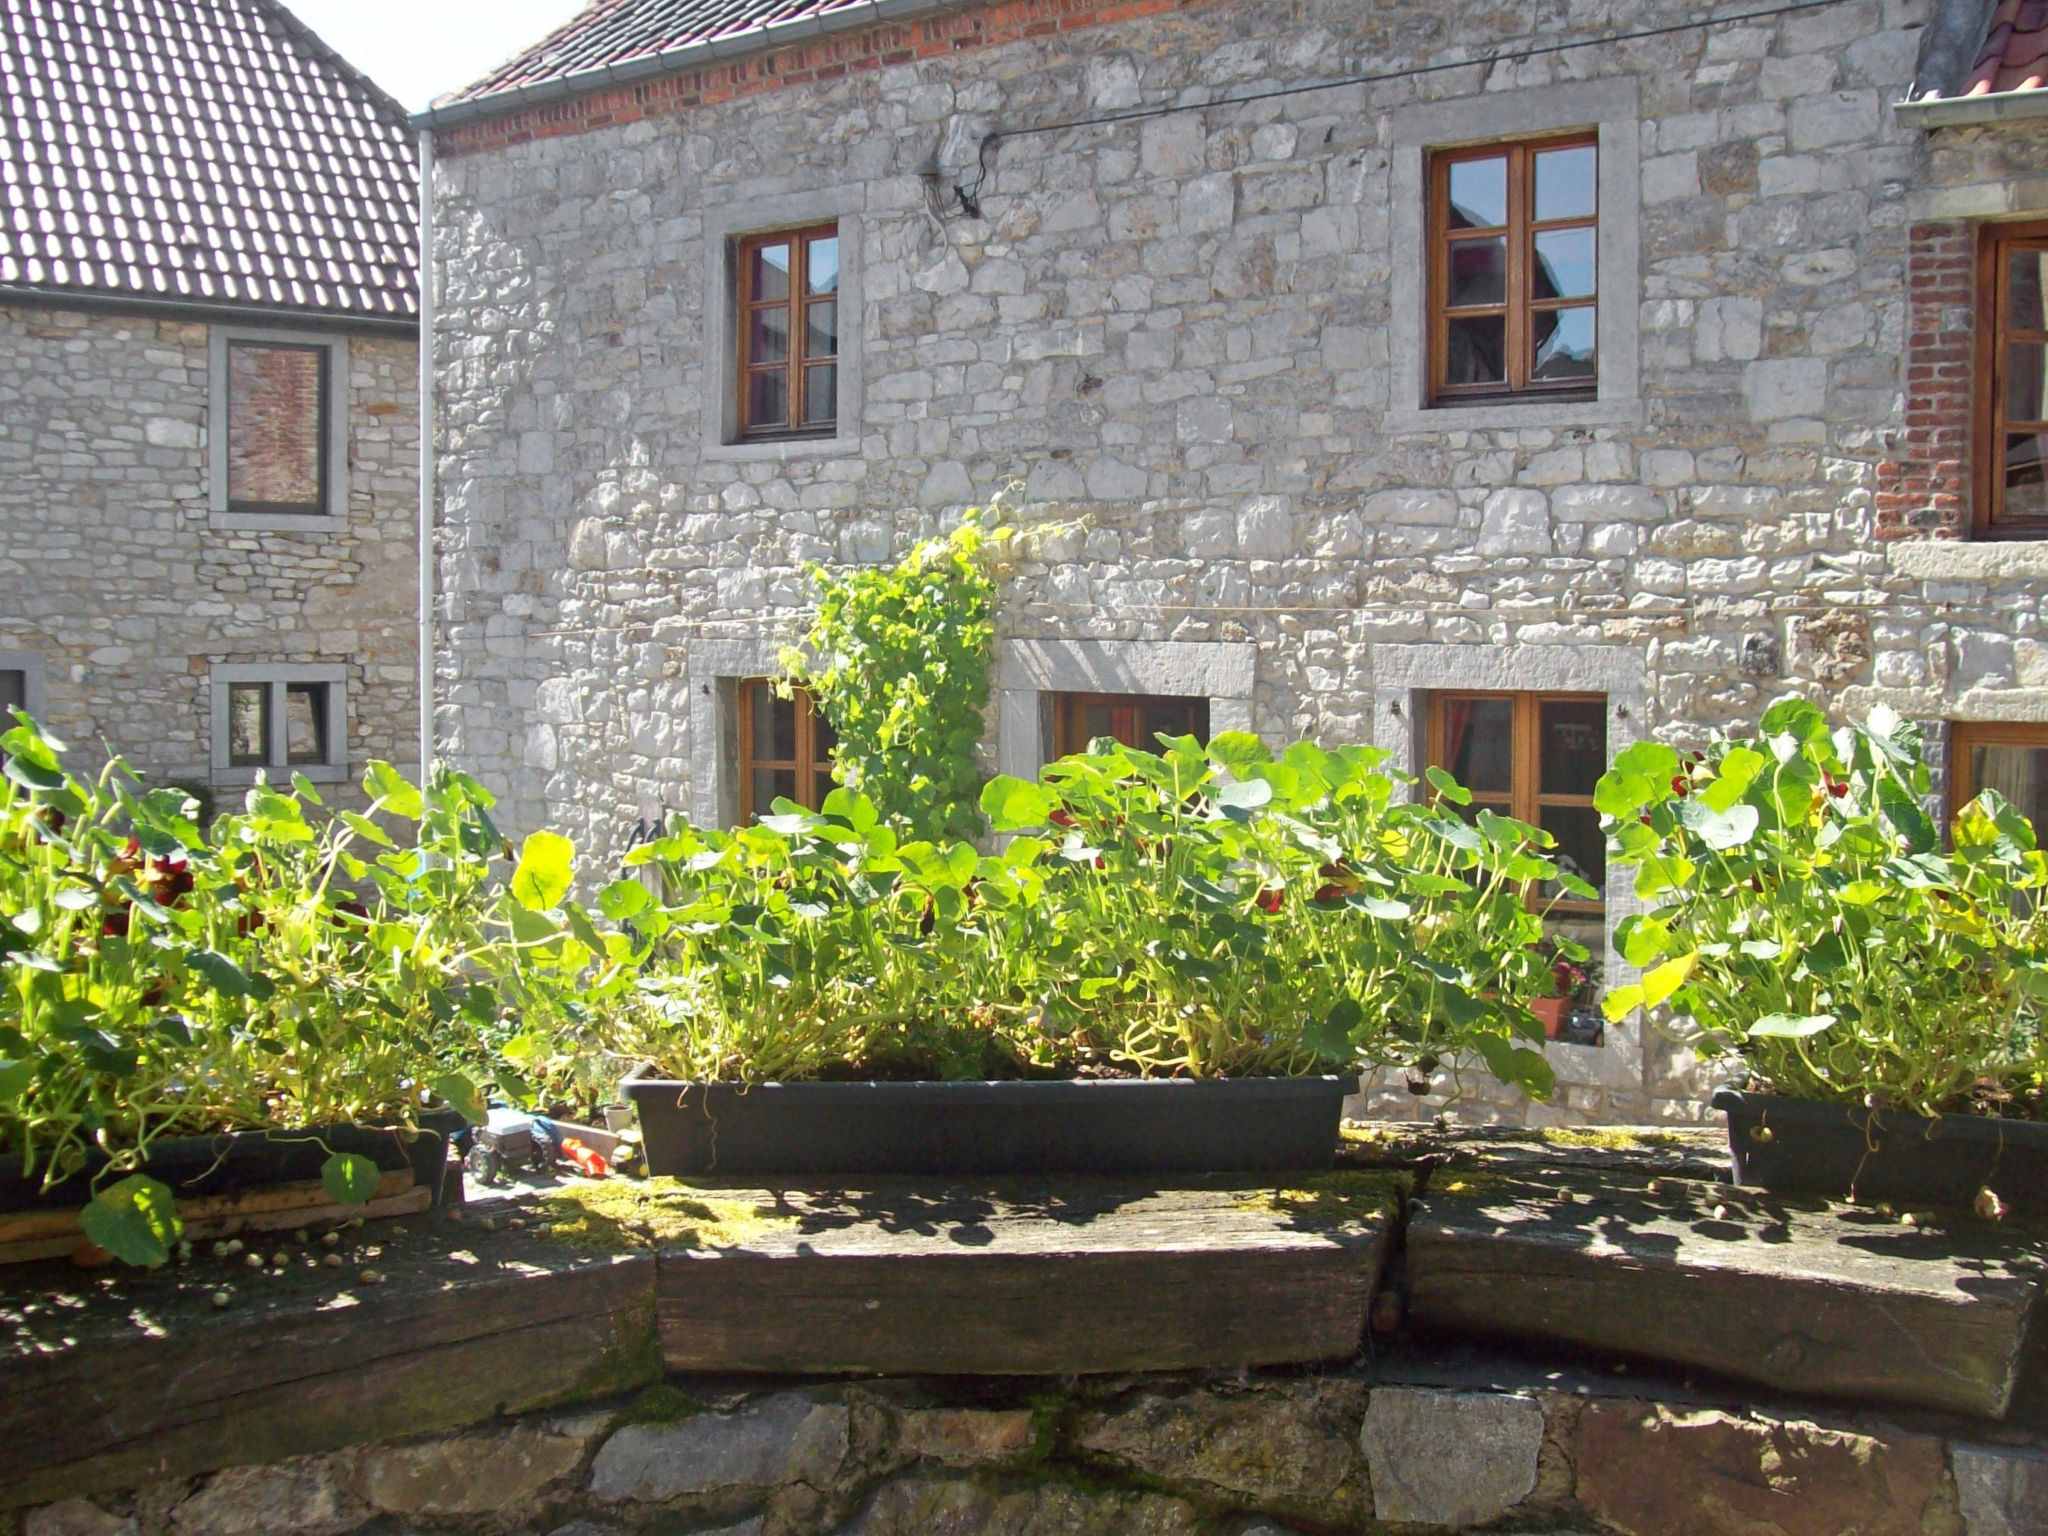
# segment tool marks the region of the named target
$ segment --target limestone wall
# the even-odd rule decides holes
[[[1880,1423],[1660,1397],[1657,1390],[1464,1389],[1404,1381],[1394,1373],[1145,1379],[1070,1387],[939,1382],[787,1387],[685,1380],[651,1389],[635,1402],[495,1423],[449,1436],[375,1446],[68,1501],[25,1514],[19,1536],[338,1536],[358,1529],[608,1536],[632,1532],[753,1536],[1309,1536],[1313,1533],[1486,1529],[1655,1536],[1855,1531],[1864,1536],[2010,1536],[2048,1528],[2048,1459],[2023,1445],[1994,1446]]]
[[[48,723],[89,765],[108,744],[150,781],[207,785],[212,771],[207,670],[219,663],[342,665],[346,670],[349,761],[386,757],[411,772],[417,753],[417,351],[412,341],[365,336],[348,338],[348,524],[345,531],[238,531],[215,526],[208,489],[209,328],[102,313],[0,308],[0,649],[41,659]]]

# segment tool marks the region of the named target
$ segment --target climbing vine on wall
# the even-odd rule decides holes
[[[838,738],[833,753],[838,781],[865,794],[911,838],[972,838],[984,830],[978,802],[982,780],[974,755],[985,730],[984,708],[989,696],[998,565],[1018,535],[1004,520],[1005,498],[998,496],[987,508],[970,510],[950,535],[920,543],[899,565],[834,573],[814,566],[810,573],[819,593],[819,613],[802,647],[783,658],[788,675],[808,688]]]

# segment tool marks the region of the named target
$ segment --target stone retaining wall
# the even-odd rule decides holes
[[[1422,1529],[1689,1536],[2010,1536],[2048,1530],[2048,1458],[2033,1448],[1984,1445],[1877,1422],[1574,1390],[1460,1390],[1354,1373],[1136,1379],[1071,1386],[953,1382],[738,1386],[690,1379],[653,1388],[631,1403],[495,1423],[460,1433],[221,1473],[32,1510],[6,1536],[334,1536],[355,1531],[533,1532],[564,1536],[701,1532],[713,1536],[1302,1536]]]

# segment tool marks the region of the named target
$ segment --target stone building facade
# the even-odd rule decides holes
[[[268,0],[209,0],[171,13],[135,0],[64,2],[0,20],[0,70],[44,110],[11,116],[0,137],[8,169],[0,244],[0,703],[24,705],[72,747],[80,768],[118,753],[147,784],[182,784],[227,809],[257,775],[304,774],[334,794],[374,756],[411,769],[420,759],[416,150],[402,110]]]
[[[735,814],[734,681],[769,672],[810,600],[804,567],[884,561],[1011,481],[1024,484],[1023,519],[1071,524],[1005,584],[988,758],[1010,772],[1036,768],[1055,693],[1200,696],[1214,727],[1380,745],[1420,767],[1434,698],[1463,691],[1590,695],[1610,752],[1641,736],[1694,741],[1796,691],[1849,714],[1888,699],[1943,734],[1948,722],[2048,720],[2041,543],[1970,538],[1967,404],[1908,393],[1947,342],[1969,353],[1978,226],[2048,206],[2048,134],[2035,124],[1931,125],[1894,105],[1923,91],[1934,39],[1973,56],[1991,18],[1980,0],[1861,0],[1782,6],[1711,27],[1667,0],[1552,8],[1319,0],[1000,0],[801,36],[771,29],[712,45],[680,36],[596,37],[652,7],[597,7],[500,76],[433,112],[441,454],[436,701],[439,748],[502,792],[515,826],[557,825],[602,859],[660,816]],[[1447,154],[1562,135],[1597,146],[1597,390],[1432,405],[1431,176]],[[753,441],[734,431],[737,252],[755,231],[832,228],[841,251],[838,421],[827,437]],[[1622,1026],[1597,1045],[1551,1045],[1561,1088],[1548,1108],[1475,1094],[1467,1110],[1568,1121],[1698,1116],[1700,1078],[1683,1054]],[[1937,257],[1961,242],[1964,298]],[[1618,878],[1606,889],[1609,926],[1633,899]],[[602,70],[577,50],[615,44]]]

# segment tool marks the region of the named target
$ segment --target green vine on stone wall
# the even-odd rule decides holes
[[[839,782],[864,794],[911,838],[935,840],[975,838],[985,829],[978,801],[983,781],[976,760],[990,688],[998,562],[1016,539],[1016,529],[1004,523],[1005,497],[997,496],[987,508],[970,509],[950,535],[922,542],[897,565],[835,573],[814,565],[809,572],[819,591],[819,613],[802,647],[783,656],[787,675],[810,690],[817,707],[836,733],[835,774]]]

